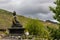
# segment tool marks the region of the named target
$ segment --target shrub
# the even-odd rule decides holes
[[[44,26],[40,21],[36,20],[29,20],[25,27],[28,31],[29,31],[30,35],[39,35],[41,37],[48,37],[49,36],[49,32],[47,30],[45,26],[44,28]]]

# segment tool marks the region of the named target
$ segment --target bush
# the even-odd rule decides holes
[[[26,30],[28,30],[31,36],[32,35],[39,35],[41,37],[48,37],[49,36],[49,32],[46,30],[46,26],[45,28],[44,26],[40,21],[36,20],[29,20],[25,27],[26,27]]]
[[[53,40],[56,39],[60,39],[60,29],[56,29],[49,27],[48,26],[48,30],[50,33],[51,38],[53,38]]]

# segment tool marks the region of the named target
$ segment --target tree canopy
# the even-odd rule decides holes
[[[55,14],[54,19],[55,19],[60,22],[60,0],[57,0],[53,3],[56,4],[56,7],[52,8],[54,7],[50,7],[50,10]]]

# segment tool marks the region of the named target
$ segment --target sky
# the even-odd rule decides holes
[[[18,13],[16,14],[22,15],[28,17],[35,18],[39,18],[41,20],[50,20],[55,21],[53,17],[54,14],[51,10],[50,12],[49,6],[50,6],[54,7],[56,5],[52,2],[54,2],[54,0],[0,0],[0,9],[4,9],[12,12],[15,11]]]

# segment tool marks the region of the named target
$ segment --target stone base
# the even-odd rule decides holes
[[[26,29],[23,28],[10,28],[9,30],[9,34],[14,35],[23,35],[24,34],[24,30]]]

